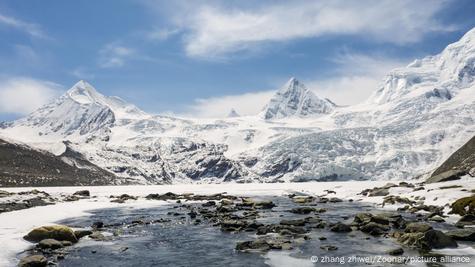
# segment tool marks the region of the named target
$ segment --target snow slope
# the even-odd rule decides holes
[[[300,82],[293,78],[277,92],[261,113],[255,116],[230,117],[221,119],[188,119],[151,115],[117,98],[103,96],[83,80],[57,100],[22,119],[3,126],[0,134],[41,148],[56,147],[65,140],[71,141],[70,147],[95,164],[119,176],[130,178],[141,184],[173,183],[268,182],[323,180],[377,180],[408,179],[428,174],[475,134],[475,28],[458,41],[450,45],[439,54],[418,60],[405,67],[394,70],[388,74],[380,88],[363,104],[341,108],[328,100],[317,97]]]

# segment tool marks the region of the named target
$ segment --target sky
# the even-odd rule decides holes
[[[405,66],[415,59],[438,53],[447,45],[457,40],[466,32],[475,26],[475,1],[467,0],[416,1],[408,0],[370,0],[286,1],[272,0],[253,1],[243,0],[213,1],[109,0],[93,1],[83,0],[67,1],[59,0],[37,1],[0,0],[0,120],[12,120],[26,115],[65,92],[79,80],[84,79],[105,95],[118,96],[149,113],[204,117],[225,117],[233,107],[240,115],[252,115],[258,113],[277,90],[291,77],[296,77],[319,96],[328,98],[340,105],[352,105],[363,101],[380,86],[386,74],[393,68]]]

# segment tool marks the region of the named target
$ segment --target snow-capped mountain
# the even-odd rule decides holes
[[[335,104],[327,99],[321,99],[312,92],[306,88],[304,84],[300,82],[295,78],[292,77],[271,99],[262,112],[261,115],[265,120],[275,119],[279,119],[293,116],[300,117],[304,117],[319,114],[327,114],[333,111]]]
[[[147,114],[117,98],[103,96],[83,80],[54,102],[15,122],[3,124],[0,135],[19,140],[35,147],[46,149],[58,155],[65,152],[63,141],[69,141],[68,149],[75,151],[94,164],[119,176],[140,183],[228,182],[267,182],[358,179],[407,179],[429,174],[455,151],[475,134],[475,28],[459,41],[448,46],[441,54],[424,58],[389,73],[379,89],[363,104],[340,108],[328,100],[319,98],[294,78],[278,91],[259,115],[216,119],[185,119]]]
[[[231,109],[227,116],[229,118],[233,118],[240,117],[240,116],[234,108],[232,109]]]
[[[39,136],[46,135],[53,135],[53,138],[64,137],[73,135],[82,136],[93,133],[103,132],[107,132],[112,125],[119,119],[123,119],[140,118],[148,115],[142,111],[117,97],[107,97],[97,92],[94,87],[82,80],[77,83],[68,91],[53,102],[47,105],[42,107],[25,118],[16,121],[11,125],[15,128],[26,128],[26,134],[36,131]]]

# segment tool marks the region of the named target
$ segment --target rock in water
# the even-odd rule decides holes
[[[423,246],[427,247],[431,249],[453,248],[459,247],[458,246],[455,240],[454,240],[449,236],[440,231],[434,230],[430,230],[425,233],[423,241]]]
[[[38,247],[44,249],[56,249],[61,248],[64,246],[63,243],[57,240],[53,239],[43,239],[38,243]],[[70,242],[68,241],[67,241],[65,242]]]
[[[46,258],[44,256],[40,255],[30,255],[32,256],[23,257],[25,258],[21,259],[18,265],[20,267],[46,267],[48,262]]]
[[[470,214],[462,217],[456,224],[457,227],[461,227],[462,228],[466,226],[470,226],[475,225],[475,215]]]
[[[453,230],[446,233],[449,236],[456,240],[467,241],[475,241],[475,228],[467,228],[463,229]]]
[[[44,226],[34,229],[27,234],[24,239],[31,242],[38,242],[44,239],[54,239],[60,241],[69,241],[75,243],[79,240],[77,238],[74,233],[74,232],[70,227],[63,225],[54,225],[50,226]]]
[[[448,248],[455,248],[458,246],[455,240],[449,236],[440,231],[431,229],[426,232],[410,232],[402,234],[398,239],[400,243],[414,248],[426,250]]]
[[[409,223],[406,227],[405,232],[408,233],[423,233],[428,231],[432,229],[432,226],[428,225],[430,224],[420,223]]]
[[[402,255],[404,252],[405,251],[401,248],[397,248],[395,249],[389,250],[388,253],[389,255],[396,256]]]
[[[89,230],[78,230],[74,231],[74,233],[77,238],[78,239],[79,239],[85,236],[91,235],[93,232]]]
[[[250,250],[254,250],[267,251],[271,249],[271,246],[264,240],[257,240],[253,241],[246,241],[237,243],[236,248],[236,250],[241,251]]]
[[[338,223],[333,226],[332,226],[330,230],[334,232],[338,232],[342,233],[351,232],[352,230],[350,226],[342,223]]]

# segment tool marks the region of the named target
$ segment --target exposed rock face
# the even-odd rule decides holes
[[[431,176],[426,182],[430,183],[435,182],[440,182],[459,179],[459,177],[465,174],[470,174],[475,175],[475,136],[469,140],[469,141],[456,151],[439,167],[433,172]]]
[[[114,184],[116,180],[114,175],[93,164],[79,156],[68,150],[61,156],[56,156],[48,152],[33,149],[25,145],[14,144],[0,139],[0,186],[55,186],[88,185],[97,185]]]

